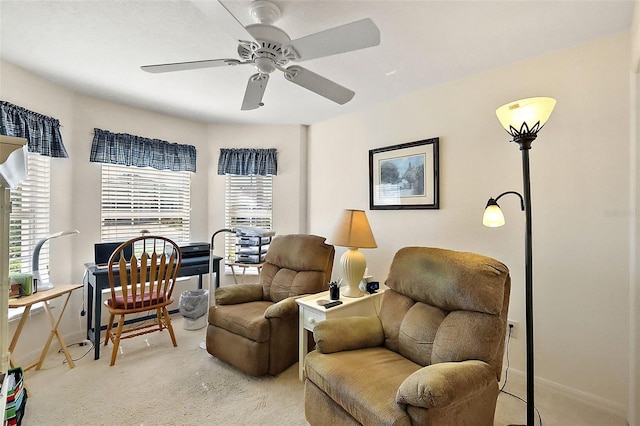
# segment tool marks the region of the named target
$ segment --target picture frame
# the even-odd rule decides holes
[[[431,209],[439,209],[439,137],[422,140],[369,150],[369,188],[370,210]]]

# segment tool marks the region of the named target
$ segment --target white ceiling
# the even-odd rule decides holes
[[[221,29],[215,17],[206,15],[189,1],[16,1],[0,0],[0,58],[79,92],[126,104],[206,122],[286,124],[311,124],[411,92],[630,29],[634,0],[607,0],[466,1],[396,0],[321,1],[317,0],[275,1],[283,16],[274,24],[286,31],[292,39],[368,17],[381,29],[380,46],[304,62],[305,67],[357,92],[353,100],[341,106],[287,81],[277,70],[271,77],[263,99],[264,107],[251,111],[240,110],[248,77],[256,71],[248,66],[204,69],[152,75],[140,70],[140,65],[220,58],[238,58],[236,41]],[[224,4],[243,25],[254,23],[249,13],[249,1],[223,0]]]

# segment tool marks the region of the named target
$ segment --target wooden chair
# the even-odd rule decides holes
[[[182,259],[181,250],[176,243],[166,237],[146,235],[132,239],[121,244],[112,254],[108,263],[108,277],[110,285],[110,298],[104,302],[110,313],[104,346],[111,340],[113,347],[110,366],[114,366],[121,340],[157,331],[168,329],[174,348],[177,344],[167,307],[173,302],[172,294]],[[155,321],[124,329],[125,316],[151,310],[156,310]],[[125,258],[125,249],[132,247],[130,259]],[[113,332],[115,316],[119,315],[117,329]]]

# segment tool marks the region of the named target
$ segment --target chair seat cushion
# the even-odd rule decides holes
[[[109,298],[107,301],[108,306],[118,309],[128,308],[128,309],[159,304],[165,302],[165,296],[154,291],[153,294],[146,292],[143,294],[136,294],[134,299],[133,295],[128,294],[125,305],[125,298],[121,295],[116,296],[115,299]]]
[[[395,424],[410,423],[408,415],[403,406],[396,403],[396,394],[403,381],[410,375],[422,367],[397,353],[381,347],[365,349],[324,354],[314,351],[309,354],[305,360],[305,371],[307,378],[323,391],[361,424]]]
[[[230,332],[256,342],[267,342],[270,338],[270,325],[269,320],[265,318],[265,310],[274,303],[267,301],[256,301],[232,305],[219,305],[209,310],[209,315],[208,320],[209,324],[226,330]]]

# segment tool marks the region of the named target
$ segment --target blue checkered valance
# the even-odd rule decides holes
[[[260,175],[264,176],[271,175],[277,175],[277,149],[229,149],[221,148],[218,164],[218,175],[230,174],[239,175]]]
[[[67,158],[68,155],[63,143],[59,128],[60,128],[59,120],[28,110],[5,101],[0,101],[0,112],[1,116],[0,127],[0,134],[10,136],[25,138],[28,142],[28,151],[51,157],[56,157]]]
[[[97,162],[140,167],[150,167],[161,170],[168,169],[174,171],[196,171],[196,147],[189,145],[183,145],[155,139],[150,139],[134,135],[115,133],[95,128],[90,157],[90,162]]]

